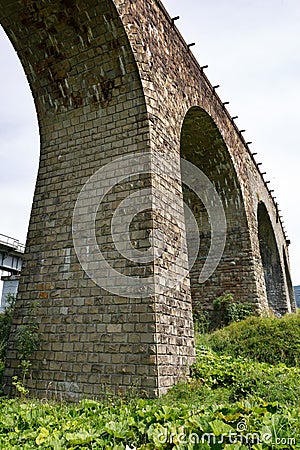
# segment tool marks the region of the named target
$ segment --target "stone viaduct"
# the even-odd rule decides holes
[[[152,395],[160,395],[185,375],[194,359],[192,304],[210,308],[213,300],[226,292],[233,293],[236,300],[251,302],[261,311],[269,307],[281,314],[296,309],[289,269],[288,245],[274,200],[241,133],[159,0],[0,0],[0,21],[20,58],[34,97],[40,130],[40,162],[15,315],[4,377],[7,392],[18,365],[14,341],[16,327],[33,319],[39,323],[40,349],[33,355],[32,378],[29,382],[31,394],[38,397],[77,399],[99,395],[103,386],[124,389],[135,384]],[[114,171],[106,177],[112,188],[105,193],[95,214],[95,232],[98,245],[111,267],[126,277],[155,280],[151,290],[132,295],[125,290],[113,291],[119,280],[99,266],[100,277],[107,278],[107,286],[96,283],[79,262],[74,246],[72,230],[73,213],[80,191],[93,174],[117,158],[132,154],[149,156],[148,168],[139,174],[130,171],[134,160],[127,159],[125,170],[131,177],[116,180]],[[196,166],[211,180],[223,204],[227,225],[226,245],[220,263],[208,280],[199,285],[198,278],[210,248],[211,224],[203,203],[190,188],[182,185],[180,157]],[[148,251],[153,230],[160,230],[166,240],[162,254],[143,265],[125,259],[115,247],[111,234],[112,212],[129,196],[142,187],[150,192],[150,206],[134,217],[128,231],[133,245],[140,253]],[[192,209],[200,230],[200,249],[189,278],[185,225],[184,202]],[[90,235],[84,234],[89,212],[89,202],[80,212],[83,221],[73,224],[73,231],[81,226],[82,252],[88,252]],[[99,193],[96,187],[87,196],[96,201]],[[179,285],[168,283],[168,279],[180,279]]]

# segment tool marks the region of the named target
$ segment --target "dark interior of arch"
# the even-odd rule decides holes
[[[282,267],[279,253],[274,232],[270,218],[265,205],[261,202],[258,207],[258,234],[262,261],[264,273],[268,304],[276,313],[281,314],[287,312],[286,303],[286,296],[284,279]]]
[[[89,107],[94,111],[108,106],[112,99],[121,88],[122,81],[126,76],[128,60],[131,59],[130,64],[135,64],[129,42],[113,1],[109,0],[102,0],[95,5],[95,2],[73,1],[63,1],[53,2],[49,0],[38,2],[32,0],[26,1],[12,1],[0,0],[0,22],[16,51],[27,75],[36,104],[37,112],[41,115],[45,112],[56,115],[78,109]]]
[[[202,109],[198,107],[193,107],[187,113],[183,123],[181,134],[181,157],[196,165],[209,179],[215,187],[221,199],[226,216],[227,226],[227,233],[225,250],[222,258],[214,274],[204,284],[199,284],[198,278],[209,251],[211,240],[211,228],[207,212],[203,204],[196,194],[187,187],[183,185],[183,192],[184,200],[192,210],[196,219],[200,233],[200,247],[197,259],[190,273],[191,289],[194,311],[203,308],[212,309],[213,300],[225,293],[232,293],[237,301],[248,301],[250,296],[252,276],[250,270],[251,264],[247,250],[250,246],[248,229],[243,200],[236,172],[230,155],[222,137],[216,125],[210,116]],[[247,277],[248,285],[243,282]]]

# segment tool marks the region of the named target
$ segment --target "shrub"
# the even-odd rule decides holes
[[[278,401],[298,405],[300,402],[300,368],[288,367],[283,364],[274,366],[264,363],[255,362],[244,358],[227,355],[220,355],[210,350],[200,348],[198,351],[197,362],[192,369],[192,377],[202,382],[206,387],[210,387],[214,389],[221,388],[225,388],[230,391],[230,398],[235,401],[252,396],[263,398],[265,401],[272,402]]]
[[[38,326],[32,319],[36,305],[31,305],[31,314],[29,317],[29,323],[22,325],[17,328],[15,339],[15,344],[19,361],[19,366],[21,370],[22,380],[19,380],[17,376],[13,377],[13,384],[20,393],[28,392],[25,386],[25,382],[31,367],[31,363],[30,359],[32,355],[39,347]],[[16,297],[8,293],[7,300],[7,305],[1,315],[0,313],[0,379],[1,381],[4,367],[4,362],[9,338],[14,310]]]
[[[8,341],[12,322],[13,314],[15,303],[15,296],[11,294],[8,294],[6,299],[7,301],[7,305],[4,309],[4,313],[0,314],[0,361],[3,361],[5,357]]]
[[[39,325],[33,322],[29,322],[28,324],[22,325],[18,327],[16,332],[15,341],[17,351],[17,355],[19,360],[19,368],[21,369],[21,373],[22,379],[20,380],[18,376],[14,376],[12,384],[15,386],[16,390],[22,397],[26,396],[29,392],[26,386],[26,380],[30,374],[31,366],[31,358],[34,352],[38,350],[39,346],[38,326]]]
[[[195,332],[202,334],[205,334],[209,332],[211,328],[211,321],[210,314],[207,310],[198,310],[193,312],[193,316],[194,326]]]
[[[229,323],[234,322],[238,322],[243,320],[248,317],[253,316],[253,305],[249,303],[245,302],[246,303],[237,303],[233,302],[233,303],[228,304],[227,311],[227,315]]]
[[[256,315],[253,304],[248,302],[239,302],[235,301],[233,295],[229,293],[227,293],[215,299],[213,303],[213,310],[202,309],[199,305],[194,305],[193,314],[194,324],[194,328],[197,333],[205,334],[228,325],[232,322],[238,322],[243,320],[248,317]]]
[[[300,362],[300,317],[298,313],[293,315],[287,315],[280,318],[265,318],[251,317],[243,321],[236,323],[232,323],[228,326],[220,330],[214,332],[208,336],[208,341],[213,350],[226,353],[235,356],[241,356],[262,362],[266,362],[274,365],[282,362],[288,366],[299,366]]]

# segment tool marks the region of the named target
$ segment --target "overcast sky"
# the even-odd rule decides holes
[[[253,142],[252,151],[258,153],[257,160],[261,162],[277,198],[283,215],[288,235],[292,242],[290,253],[293,283],[300,285],[300,257],[299,214],[300,142],[299,125],[300,111],[300,0],[163,0],[165,7],[173,17],[179,15],[181,19],[175,23],[188,43],[195,42],[196,46],[191,48],[201,65],[210,65],[206,72],[212,84],[221,84],[218,93],[223,101],[230,101],[229,110],[234,116],[238,115],[237,126],[246,130],[245,139]],[[31,93],[19,62],[3,31],[0,29],[0,55],[1,59],[0,84],[0,159],[1,163],[0,182],[0,233],[15,237],[25,243],[39,154],[39,139],[35,110]]]

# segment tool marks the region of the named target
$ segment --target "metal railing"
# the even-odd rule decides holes
[[[0,244],[3,244],[13,249],[22,253],[24,253],[25,249],[25,245],[20,243],[20,241],[14,238],[1,234],[0,235]]]

